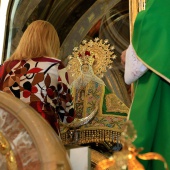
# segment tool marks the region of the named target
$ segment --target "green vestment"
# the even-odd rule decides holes
[[[169,44],[170,38],[170,0],[148,0],[146,6],[146,10],[141,12],[138,14],[135,22],[132,43],[138,57],[149,69],[142,77],[141,76],[135,84],[134,93],[134,97],[130,111],[130,115],[129,119],[133,121],[138,136],[134,143],[137,148],[142,147],[144,148],[143,153],[150,152],[156,152],[160,154],[165,158],[167,162],[169,167],[170,167],[170,102],[170,48]],[[159,161],[143,161],[146,170],[164,170],[163,163]]]

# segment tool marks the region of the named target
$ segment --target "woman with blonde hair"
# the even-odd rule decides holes
[[[74,111],[73,107],[72,98],[70,94],[70,91],[67,86],[68,84],[68,76],[64,66],[62,62],[57,58],[59,53],[60,42],[57,33],[55,29],[48,21],[38,20],[31,23],[25,31],[15,51],[11,56],[0,68],[0,90],[9,93],[14,96],[20,99],[34,108],[39,114],[46,119],[58,134],[60,134],[59,125],[59,118],[65,123],[71,122],[74,118]]]

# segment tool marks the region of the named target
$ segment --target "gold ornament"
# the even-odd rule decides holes
[[[75,47],[73,50],[72,55],[70,55],[68,56],[69,60],[68,65],[67,67],[74,77],[75,80],[81,73],[80,69],[81,65],[86,64],[88,64],[92,66],[94,73],[95,74],[99,77],[102,77],[103,75],[107,70],[107,68],[112,68],[111,64],[116,57],[116,56],[114,53],[114,46],[112,46],[109,44],[107,39],[105,40],[97,38],[94,39],[89,41],[83,40],[79,47]]]
[[[95,58],[95,57],[92,52],[91,54],[89,51],[86,51],[82,54],[77,54],[80,56],[77,56],[78,61],[79,59],[80,65],[89,64],[91,67],[93,65]]]
[[[3,134],[0,132],[0,153],[6,157],[6,161],[8,170],[18,170],[17,164],[14,153],[13,152],[9,143]]]
[[[138,153],[144,149],[142,148],[136,148],[132,143],[136,138],[137,137],[136,132],[133,125],[131,121],[128,121],[125,125],[125,129],[122,134],[121,136],[121,140],[123,145],[123,149],[121,151],[117,152],[114,153],[113,157],[109,158],[110,159],[105,159],[99,162],[96,167],[95,170],[104,170],[110,167],[112,167],[116,169],[117,170],[124,168],[128,168],[128,170],[145,170],[144,166],[137,160],[137,157],[142,160],[159,160],[163,162],[165,170],[168,170],[168,166],[165,159],[159,154],[158,153],[150,152],[142,154],[140,154]]]

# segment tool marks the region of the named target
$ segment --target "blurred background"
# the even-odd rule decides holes
[[[30,0],[32,1],[24,0],[7,0],[3,1],[1,0],[1,7],[0,14],[2,23],[1,34],[0,50],[1,54],[1,63],[7,59],[12,54],[16,47],[24,31],[31,22],[38,19],[46,20],[53,24],[57,31],[60,39],[61,45],[61,49],[60,58],[67,66],[68,59],[68,55],[71,54],[74,47],[79,45],[83,39],[89,40],[98,37],[104,39],[108,39],[110,44],[115,46],[115,52],[117,57],[112,64],[112,69],[110,69],[104,74],[103,80],[108,88],[112,91],[114,91],[119,98],[129,107],[131,102],[130,97],[130,87],[125,84],[123,78],[124,70],[120,62],[120,58],[121,52],[127,48],[129,44],[130,39],[129,20],[129,0]]]

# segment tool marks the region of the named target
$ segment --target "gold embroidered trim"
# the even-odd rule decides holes
[[[129,109],[117,96],[113,93],[106,95],[106,106],[107,110],[105,111],[109,112],[113,112],[128,113],[129,111]]]
[[[78,118],[83,118],[89,116],[89,115],[96,107],[97,104],[98,108],[98,115],[102,115],[102,109],[103,101],[105,90],[105,86],[100,84],[99,83],[97,88],[95,82],[91,81],[86,85],[86,87],[78,89],[72,88],[72,94],[74,99],[73,100],[75,107],[75,108],[77,115]],[[80,94],[82,89],[84,92],[84,96],[80,103],[78,100],[77,95],[80,96],[79,94],[79,92]],[[80,107],[81,104],[81,109]]]
[[[169,84],[170,83],[170,79],[159,72],[155,70],[155,69],[151,67],[147,64],[138,56],[137,57],[144,65],[155,73],[159,76],[166,80]]]

